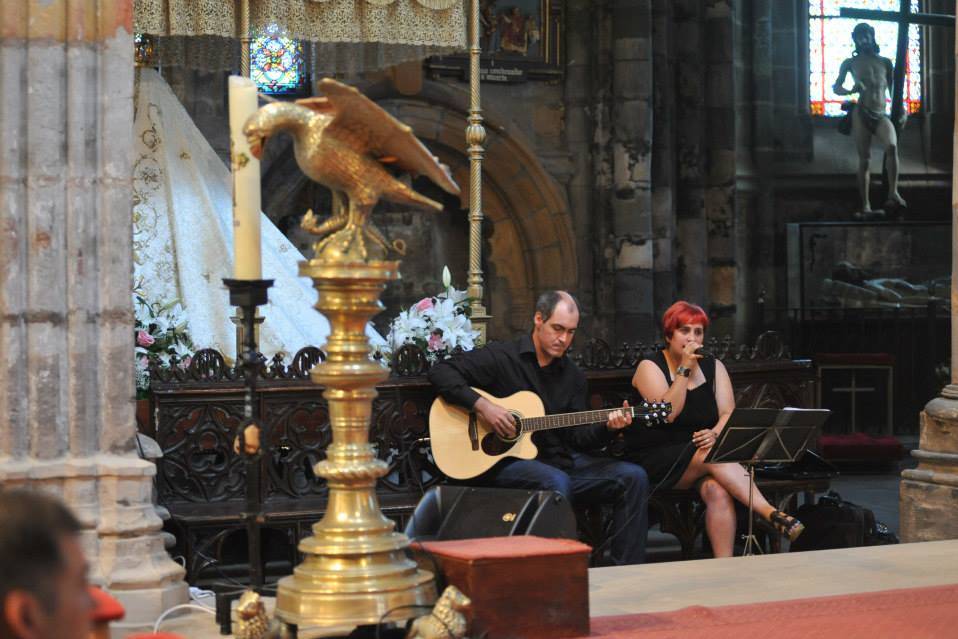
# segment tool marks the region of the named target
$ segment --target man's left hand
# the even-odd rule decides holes
[[[608,414],[607,428],[614,431],[620,430],[632,423],[632,418],[631,411],[619,410],[615,410]],[[628,401],[623,401],[623,408],[628,408],[629,406]]]

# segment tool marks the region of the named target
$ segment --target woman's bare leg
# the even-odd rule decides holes
[[[734,540],[736,529],[736,516],[734,502],[730,494],[714,478],[708,477],[699,483],[699,492],[706,507],[705,516],[705,528],[710,541],[714,557],[729,557],[733,556]]]
[[[708,450],[699,448],[694,454],[690,464],[677,483],[676,488],[684,489],[689,488],[701,477],[708,475],[715,479],[730,495],[743,504],[748,505],[749,501],[749,477],[744,467],[736,463],[709,464],[703,463]],[[756,486],[752,493],[752,505],[754,511],[767,520],[775,509],[765,498]]]

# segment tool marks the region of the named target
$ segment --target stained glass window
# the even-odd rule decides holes
[[[898,11],[900,7],[900,0],[809,0],[809,48],[810,76],[809,82],[810,110],[813,115],[835,116],[844,115],[840,105],[856,96],[837,96],[831,88],[837,78],[842,61],[852,56],[854,49],[851,34],[854,26],[860,22],[866,22],[874,28],[876,41],[881,50],[880,55],[896,61],[898,23],[838,17],[841,7]],[[918,25],[911,24],[908,31],[908,49],[904,90],[904,106],[907,113],[915,113],[920,110],[922,97],[921,70],[921,33]],[[919,0],[911,0],[911,12],[919,11]],[[846,78],[845,86],[851,88],[852,82],[850,75]]]
[[[277,27],[273,26],[251,41],[250,49],[250,61],[251,77],[262,92],[274,94],[297,92],[303,83],[303,60],[301,45],[296,41],[282,35]]]

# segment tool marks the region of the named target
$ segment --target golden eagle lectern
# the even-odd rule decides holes
[[[316,257],[343,262],[385,258],[390,247],[380,232],[368,219],[380,198],[422,209],[442,210],[441,204],[418,193],[387,171],[383,164],[392,164],[409,173],[425,175],[447,192],[458,195],[460,190],[448,171],[415,136],[410,127],[401,123],[353,87],[325,78],[318,83],[323,96],[299,100],[294,103],[276,102],[262,107],[243,127],[252,153],[258,158],[267,139],[279,131],[288,131],[292,136],[297,163],[306,176],[332,190],[334,194],[334,207],[330,218],[319,224],[310,210],[303,221],[303,227],[316,235],[326,236],[315,245]],[[344,194],[348,201],[348,210],[344,212],[337,204],[337,194]],[[373,246],[367,246],[367,239],[372,240]]]
[[[312,535],[301,540],[298,546],[304,561],[277,583],[276,615],[284,629],[318,626],[324,628],[380,624],[386,611],[393,622],[411,617],[417,609],[435,603],[437,593],[432,573],[421,569],[405,553],[410,542],[381,511],[375,489],[377,480],[389,473],[389,466],[368,442],[375,385],[388,377],[389,371],[371,358],[365,328],[370,318],[384,309],[379,299],[387,282],[399,279],[399,261],[386,259],[390,246],[369,219],[379,199],[440,211],[442,205],[420,194],[391,174],[386,165],[427,177],[449,193],[460,193],[448,170],[414,137],[413,132],[355,89],[327,78],[318,83],[322,96],[291,103],[271,103],[259,109],[243,126],[252,153],[258,157],[266,140],[280,130],[292,134],[296,161],[307,177],[333,190],[332,216],[320,223],[309,213],[303,226],[321,237],[315,245],[315,258],[300,263],[300,274],[311,278],[318,293],[317,309],[330,319],[331,332],[326,345],[327,358],[310,369],[310,378],[325,389],[332,438],[324,459],[312,467],[315,475],[326,480],[329,502],[323,518],[312,525]]]

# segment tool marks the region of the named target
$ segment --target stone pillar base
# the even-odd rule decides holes
[[[167,610],[177,605],[188,602],[189,598],[188,586],[184,581],[179,581],[166,586],[132,590],[116,590],[110,589],[110,593],[120,601],[126,611],[126,616],[122,621],[112,623],[110,627],[112,637],[119,638],[134,632],[151,630],[157,619]]]
[[[900,487],[900,528],[902,541],[909,542],[927,541],[958,538],[958,435],[958,389],[950,385],[943,392],[943,396],[929,401],[921,415],[919,448],[911,454],[919,460],[918,468],[903,471]]]
[[[185,570],[168,556],[160,530],[162,525],[152,501],[152,482],[156,471],[154,465],[135,456],[98,454],[89,456],[73,456],[49,460],[0,458],[0,481],[7,488],[17,487],[41,490],[59,497],[70,507],[83,526],[80,537],[90,568],[90,582],[103,586],[125,606],[126,615],[120,627],[128,630],[151,628],[160,614],[168,608],[188,601],[188,586],[183,580]]]

